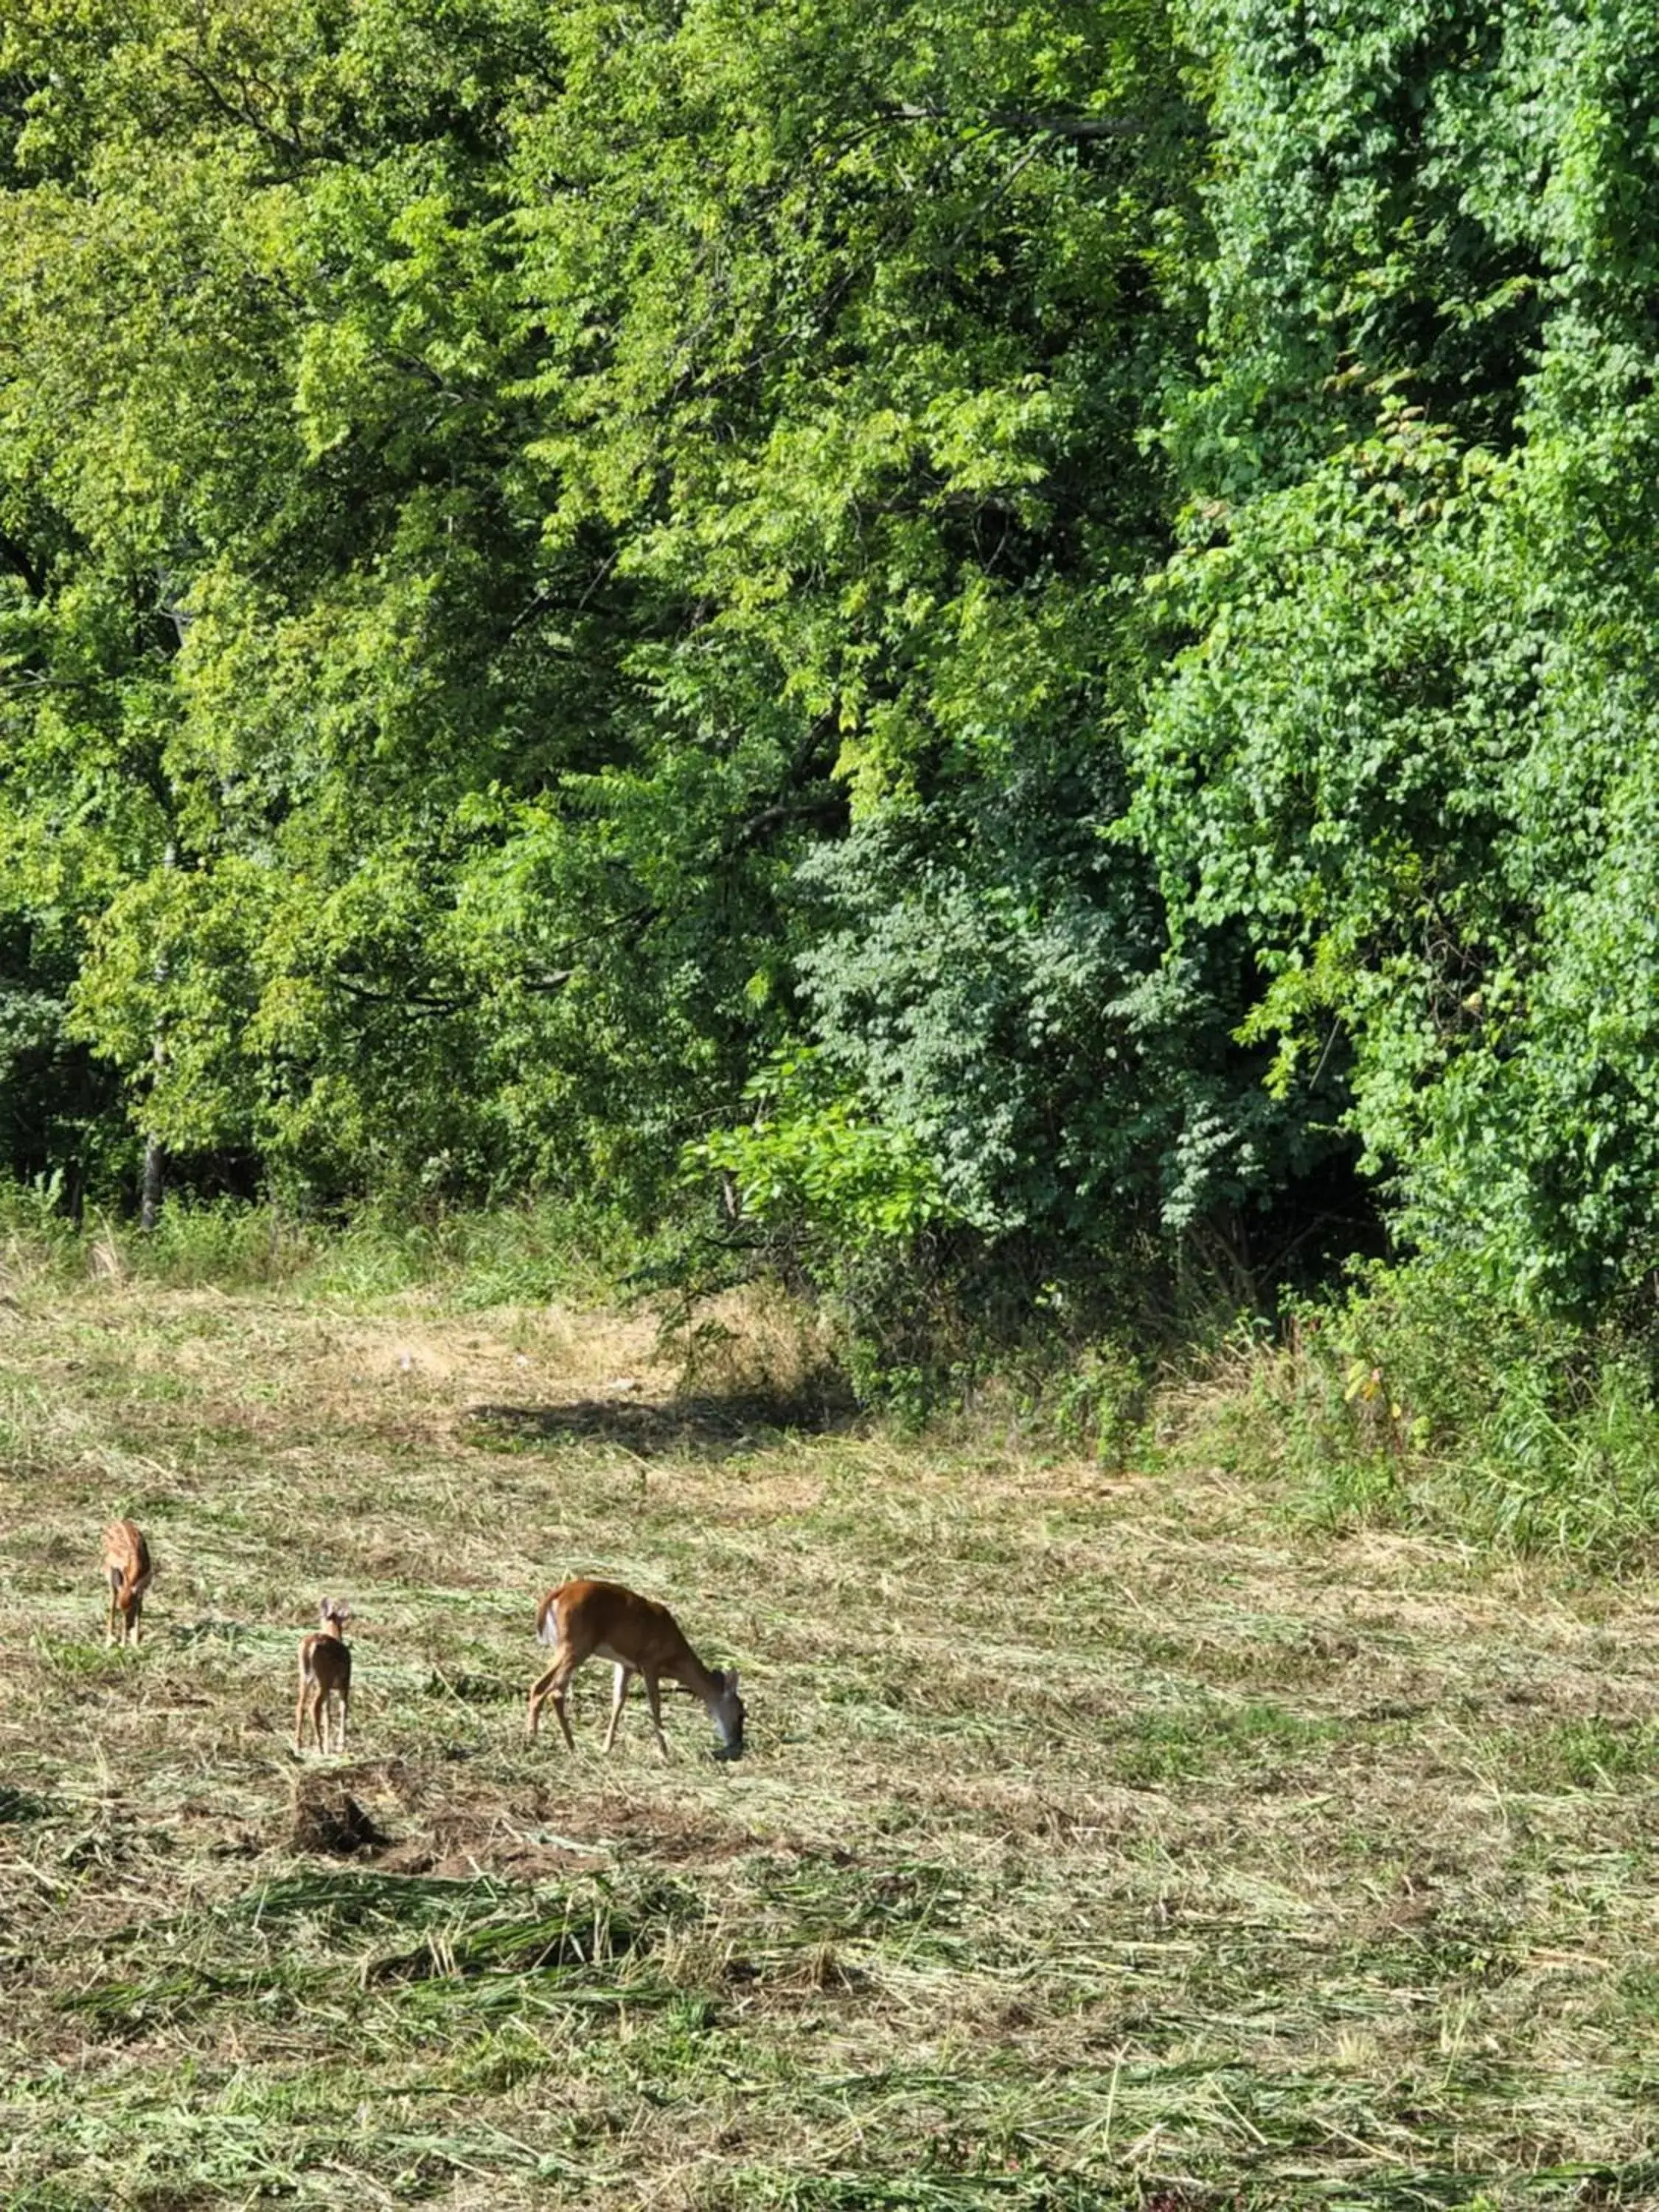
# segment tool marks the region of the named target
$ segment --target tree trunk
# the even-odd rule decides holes
[[[140,1231],[149,1233],[156,1227],[163,1196],[166,1156],[161,1139],[152,1131],[145,1134],[140,1200]],[[159,1024],[153,1045],[153,1060],[158,1078],[166,1057],[164,1036]],[[163,852],[162,867],[171,870],[176,865],[176,847],[170,838]],[[166,981],[167,973],[165,960],[157,962],[154,976],[158,988]]]
[[[162,1199],[165,1159],[164,1149],[160,1139],[152,1133],[145,1136],[141,1191],[140,1226],[144,1232],[155,1229]]]

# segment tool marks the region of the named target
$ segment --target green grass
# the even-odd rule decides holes
[[[1181,1457],[1276,1480],[1310,1527],[1337,1534],[1364,1528],[1413,1530],[1526,1556],[1553,1553],[1610,1569],[1659,1555],[1659,1375],[1645,1323],[1597,1332],[1520,1312],[1499,1300],[1466,1261],[1455,1257],[1362,1270],[1344,1293],[1292,1311],[1280,1332],[1239,1329],[1218,1358],[1226,1382],[1185,1409],[1164,1403],[1155,1424]]]
[[[1659,1811],[1659,1651],[1644,1589],[1572,1557],[1524,1562],[1427,1533],[1309,1528],[1295,1474],[1239,1481],[1215,1465],[1109,1477],[1091,1459],[1023,1455],[961,1430],[948,1445],[769,1424],[753,1394],[667,1405],[649,1324],[543,1310],[125,1282],[69,1286],[37,1274],[0,1314],[0,1614],[8,1694],[0,1710],[0,2201],[27,2212],[189,2212],[239,2206],[935,2208],[933,2212],[1641,2205],[1659,2197],[1659,2011],[1651,1840]],[[700,1649],[744,1668],[750,1756],[720,1768],[702,1712],[671,1700],[672,1762],[659,1762],[637,1698],[606,1761],[603,1668],[576,1683],[577,1755],[521,1736],[536,1595],[577,1570],[611,1573],[669,1600]],[[343,1762],[291,1753],[293,1647],[325,1590],[355,1606],[353,1743]],[[148,1528],[159,1571],[138,1650],[106,1650],[95,1559],[103,1521],[130,1510]],[[295,1813],[330,1778],[351,1793],[383,1840],[347,1859],[297,1847]]]
[[[172,1290],[288,1289],[313,1298],[365,1304],[439,1288],[452,1308],[472,1310],[556,1297],[605,1297],[664,1257],[659,1244],[598,1200],[545,1196],[491,1207],[436,1210],[418,1218],[395,1207],[362,1206],[349,1218],[317,1218],[279,1204],[171,1196],[151,1231],[94,1208],[77,1230],[58,1211],[56,1186],[0,1182],[0,1279],[43,1282],[70,1289],[88,1279],[138,1281]]]

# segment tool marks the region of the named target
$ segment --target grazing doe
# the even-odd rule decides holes
[[[295,1713],[295,1750],[302,1751],[307,1716],[310,1715],[319,1751],[328,1752],[328,1718],[331,1701],[337,1698],[339,1716],[337,1750],[345,1750],[351,1675],[351,1654],[342,1632],[351,1617],[345,1601],[325,1597],[319,1605],[320,1629],[304,1637],[299,1648],[299,1692]]]
[[[718,1760],[732,1760],[743,1755],[744,1717],[737,1672],[707,1668],[695,1654],[667,1607],[615,1583],[579,1578],[549,1592],[537,1609],[537,1640],[555,1649],[554,1662],[530,1691],[526,1734],[536,1736],[542,1704],[550,1698],[568,1747],[575,1748],[566,1711],[566,1692],[575,1671],[592,1656],[611,1662],[615,1668],[612,1709],[603,1749],[611,1752],[631,1679],[641,1675],[660,1754],[669,1756],[660,1715],[659,1678],[667,1674],[702,1701],[711,1716],[718,1740],[713,1756]]]
[[[143,1601],[154,1573],[143,1534],[131,1519],[112,1522],[103,1533],[102,1565],[109,1591],[106,1642],[125,1644],[129,1638],[136,1644],[140,1641]]]

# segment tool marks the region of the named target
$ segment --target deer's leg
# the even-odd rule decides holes
[[[670,1757],[669,1747],[662,1726],[658,1677],[652,1671],[642,1669],[641,1674],[648,1708],[661,1757],[665,1760]]]
[[[554,1686],[551,1694],[556,1715],[568,1750],[574,1753],[575,1747],[566,1711],[566,1696],[569,1678],[568,1674]]]
[[[297,1753],[302,1752],[305,1710],[307,1686],[301,1671],[295,1717],[295,1749]]]
[[[536,1735],[541,1705],[550,1697],[568,1749],[574,1753],[575,1747],[565,1709],[565,1695],[575,1664],[562,1654],[531,1690],[527,1721],[527,1734],[532,1737]]]
[[[603,1749],[607,1755],[611,1751],[615,1740],[623,1705],[631,1680],[632,1669],[619,1661],[615,1666],[611,1712]]]
[[[575,1747],[566,1710],[566,1696],[570,1681],[586,1654],[574,1653],[568,1645],[562,1647],[561,1656],[553,1670],[553,1679],[550,1693],[556,1717],[568,1750],[574,1754]]]
[[[550,1692],[559,1672],[560,1662],[556,1660],[552,1666],[533,1684],[529,1693],[526,1723],[526,1735],[532,1740],[537,1735],[541,1707]]]
[[[338,1749],[343,1755],[346,1750],[349,1713],[349,1690],[347,1686],[340,1692],[339,1735]]]

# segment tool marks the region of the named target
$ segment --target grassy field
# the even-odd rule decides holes
[[[268,2204],[654,2207],[1389,2207],[1659,2203],[1659,1897],[1650,1846],[1659,1816],[1659,1634],[1646,1585],[1480,1558],[1417,1539],[1300,1534],[1270,1493],[1202,1468],[1115,1477],[988,1437],[913,1445],[818,1423],[780,1431],[752,1399],[672,1401],[645,1328],[553,1313],[453,1316],[413,1301],[368,1309],[109,1285],[21,1286],[0,1304],[0,2197],[14,2212]],[[671,1601],[704,1658],[744,1669],[750,1756],[718,1767],[702,1710],[671,1700],[672,1764],[659,1761],[637,1698],[611,1759],[599,1755],[609,1671],[590,1668],[572,1701],[580,1753],[521,1739],[535,1596],[581,1570],[618,1577]],[[291,1753],[294,1647],[325,1591],[355,1606],[354,1743],[343,1762]],[[159,1569],[140,1651],[103,1648],[98,1535],[117,1511],[148,1530]],[[374,1826],[356,1856],[321,1849],[347,1796]]]

